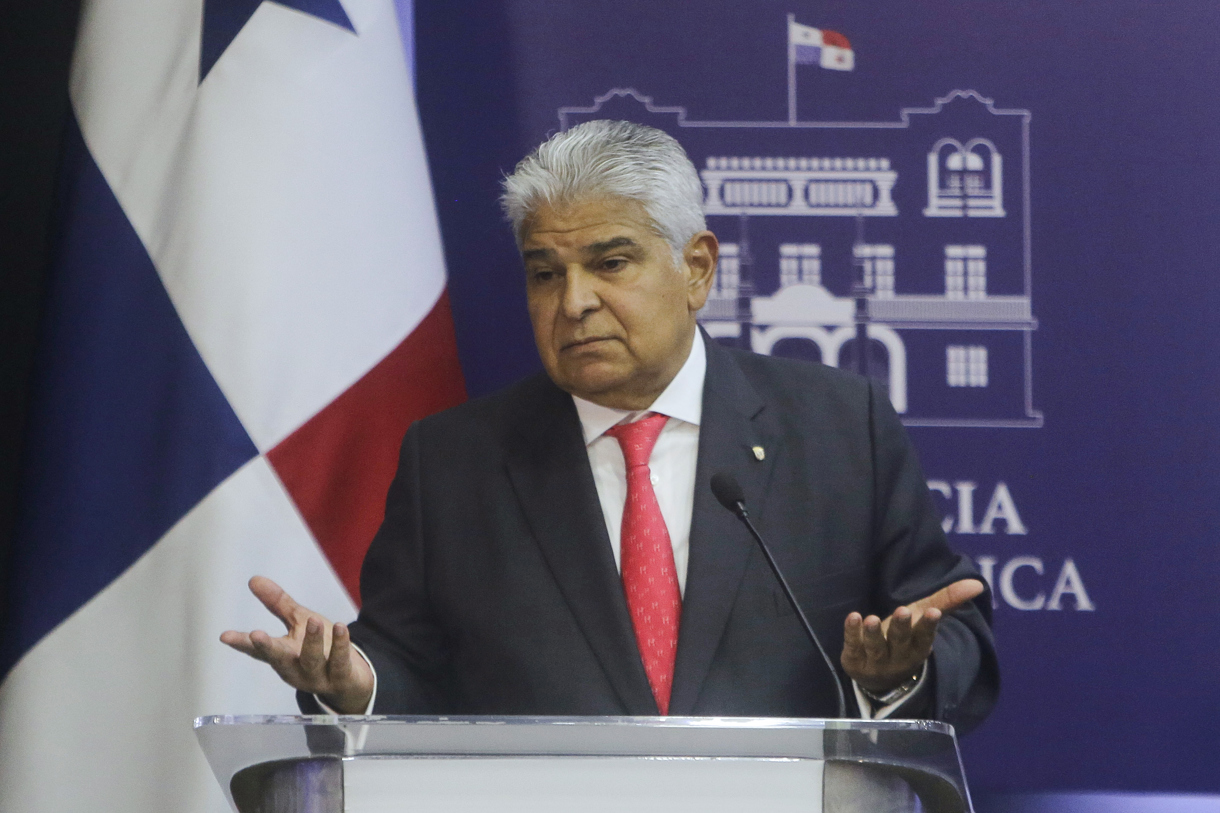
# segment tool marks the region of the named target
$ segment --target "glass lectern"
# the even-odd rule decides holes
[[[407,811],[435,813],[511,812],[652,813],[764,811],[778,813],[968,813],[972,810],[952,726],[934,722],[755,718],[698,718],[321,716],[215,717],[197,718],[195,731],[211,766],[235,810],[244,813],[380,813]]]

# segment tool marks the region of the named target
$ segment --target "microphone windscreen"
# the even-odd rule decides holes
[[[739,483],[730,472],[721,471],[713,475],[711,479],[711,489],[719,502],[726,508],[736,513],[740,504],[744,504],[744,493]]]

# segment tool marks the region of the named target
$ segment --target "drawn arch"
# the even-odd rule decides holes
[[[942,138],[934,145],[930,155],[935,157],[935,164],[934,168],[939,190],[943,192],[960,192],[961,188],[959,173],[966,169],[966,165],[968,158],[966,149],[958,140],[951,138]]]
[[[907,363],[905,346],[901,338],[892,328],[877,324],[868,324],[867,333],[869,339],[878,341],[884,346],[888,355],[889,367],[888,386],[891,402],[896,412],[903,415],[907,409]],[[834,352],[823,352],[823,359],[829,364],[840,367],[848,360],[840,358],[844,345],[850,340],[855,338],[855,326],[842,326],[829,335],[831,345],[828,349]]]
[[[961,184],[961,170],[953,168],[954,164],[964,163],[964,146],[954,138],[945,137],[936,142],[927,155],[927,186],[928,204],[924,211],[925,216],[942,217],[959,217],[964,215]]]
[[[967,168],[966,203],[968,216],[1003,217],[1004,213],[1002,205],[1003,166],[1002,157],[992,141],[979,137],[970,140],[964,145],[963,152]]]
[[[752,345],[755,352],[771,355],[777,344],[785,340],[806,340],[816,345],[822,362],[836,367],[838,346],[833,342],[831,335],[826,329],[817,326],[776,326],[764,329],[755,329]]]

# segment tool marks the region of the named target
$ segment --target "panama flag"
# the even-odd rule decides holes
[[[217,642],[223,629],[271,629],[275,622],[245,589],[251,574],[270,575],[308,606],[341,621],[356,612],[358,565],[378,524],[402,435],[411,421],[465,399],[447,297],[441,243],[394,0],[85,0],[71,75],[72,121],[61,178],[58,252],[51,275],[5,629],[0,636],[0,811],[220,811],[226,803],[193,737],[192,718],[201,714],[294,713],[294,694],[268,669]]]
[[[789,45],[791,61],[796,64],[815,64],[827,69],[849,71],[854,69],[854,53],[847,38],[838,32],[810,27],[789,20]]]

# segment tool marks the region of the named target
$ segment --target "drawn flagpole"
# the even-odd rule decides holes
[[[795,124],[797,120],[796,107],[796,60],[794,39],[792,33],[795,22],[795,14],[789,13],[787,17],[788,65],[788,104],[789,124]]]
[[[796,100],[796,65],[817,65],[825,69],[841,71],[850,71],[854,69],[854,55],[849,40],[839,32],[815,28],[797,23],[794,15],[790,12],[787,16],[788,60],[788,124],[793,125],[797,123]]]

